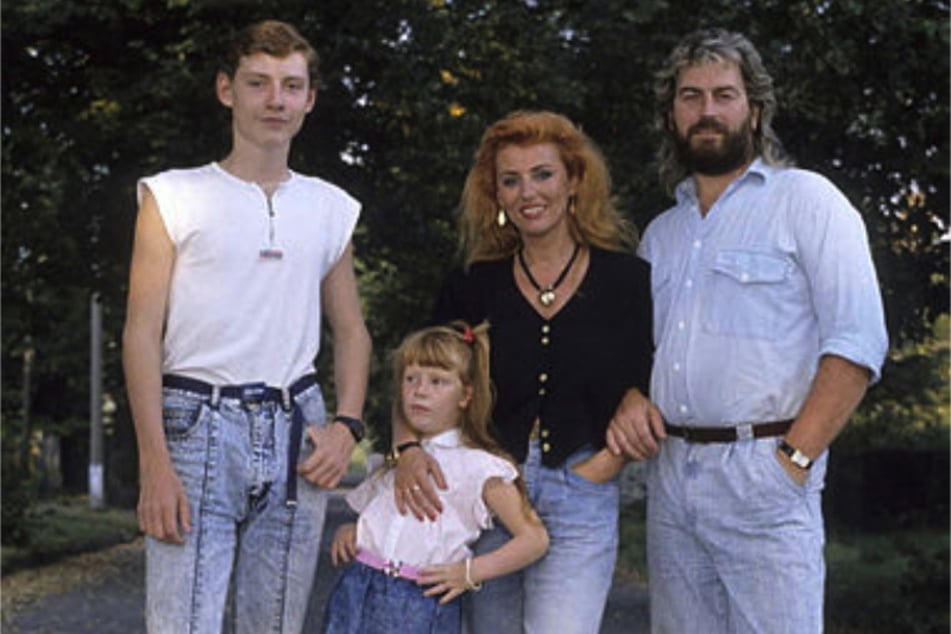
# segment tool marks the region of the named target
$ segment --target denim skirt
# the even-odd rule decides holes
[[[391,576],[358,562],[352,562],[339,576],[331,592],[325,611],[322,634],[459,634],[461,627],[461,615],[459,598],[445,605],[439,605],[439,597],[424,597],[424,588],[411,580]]]

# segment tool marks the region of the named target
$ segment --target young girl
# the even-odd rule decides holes
[[[407,336],[394,355],[395,398],[394,415],[420,439],[421,445],[441,463],[449,489],[439,491],[444,510],[433,522],[398,513],[394,498],[394,472],[387,468],[372,475],[346,498],[359,515],[358,522],[341,526],[334,539],[331,555],[335,564],[357,560],[343,572],[332,591],[324,620],[324,634],[456,633],[460,631],[460,602],[454,600],[467,590],[478,591],[482,581],[519,570],[540,558],[547,550],[549,535],[526,499],[515,465],[501,453],[487,429],[492,403],[487,325],[473,329],[460,321],[448,327],[430,327]],[[510,532],[513,538],[495,551],[473,558],[468,547],[482,530],[491,526],[494,514]]]

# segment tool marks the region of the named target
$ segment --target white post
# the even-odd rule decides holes
[[[102,312],[99,293],[93,292],[90,302],[90,325],[91,337],[90,360],[90,408],[91,424],[90,429],[88,485],[90,507],[96,509],[103,508],[105,504],[103,480],[103,440],[102,417],[102,372],[101,368],[102,330]]]

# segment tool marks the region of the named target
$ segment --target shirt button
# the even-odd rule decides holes
[[[548,324],[544,324],[541,328],[541,332],[547,335],[550,331],[550,327]]]
[[[551,448],[550,444],[546,442],[542,444],[542,448],[543,452],[549,452]]]
[[[699,249],[701,246],[702,242],[698,239],[693,242],[693,246],[695,249]]]
[[[548,375],[545,373],[541,373],[538,378],[541,383],[545,383],[548,379]]]
[[[750,278],[749,274],[745,272],[742,272],[740,276],[740,280],[743,282],[748,282]]]
[[[550,431],[546,429],[542,429],[544,430],[541,430],[540,434],[542,438],[548,438],[550,434]]]
[[[542,396],[543,396],[546,394],[546,390],[545,388],[541,388],[538,390],[538,394]]]
[[[681,368],[681,365],[678,363],[674,363],[673,365],[673,369],[675,372],[679,372]]]
[[[685,322],[682,320],[678,322],[677,326],[679,330],[684,330],[685,328]]]
[[[678,408],[681,413],[685,413],[688,411],[688,407],[687,406],[682,404]]]
[[[550,342],[550,341],[549,337],[546,336],[541,338],[541,344],[547,346]]]
[[[693,283],[691,279],[687,279],[689,280],[686,280],[685,285],[687,288],[692,288],[693,284]]]

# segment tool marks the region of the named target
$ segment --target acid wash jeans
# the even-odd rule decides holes
[[[482,591],[463,594],[463,632],[470,634],[598,634],[616,562],[618,543],[619,487],[617,479],[604,483],[594,483],[576,474],[571,467],[594,454],[593,449],[583,449],[573,453],[560,467],[550,468],[542,465],[538,441],[532,439],[522,472],[531,502],[547,529],[550,539],[549,551],[543,558],[520,572],[484,582]],[[511,538],[501,523],[484,532],[472,549],[479,554],[495,550]]]
[[[165,387],[163,393],[165,433],[173,464],[188,496],[192,526],[182,546],[146,537],[146,623],[150,634],[220,634],[227,611],[233,622],[228,625],[237,634],[296,633],[302,629],[315,572],[328,494],[295,475],[297,506],[287,504],[288,447],[293,410],[277,402],[245,403],[239,398],[212,399],[192,392]],[[315,384],[302,390],[294,399],[308,425],[324,426],[327,415],[319,386]],[[305,457],[311,450],[305,430],[300,437],[300,457]],[[227,607],[230,587],[233,604]]]
[[[656,634],[681,634],[699,632],[714,634],[816,634],[822,631],[823,592],[825,569],[823,557],[824,535],[820,498],[828,454],[823,454],[812,466],[805,486],[798,485],[779,463],[776,454],[779,438],[748,439],[729,443],[699,444],[668,437],[660,453],[648,466],[647,549],[652,631]]]

